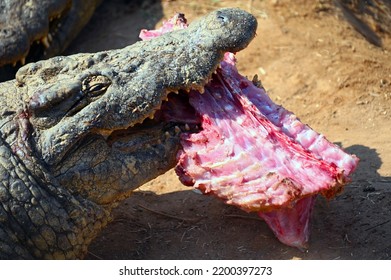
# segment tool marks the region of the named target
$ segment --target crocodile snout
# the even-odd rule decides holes
[[[207,30],[210,36],[209,39],[213,37],[212,43],[211,47],[219,49],[225,52],[237,52],[245,48],[255,36],[257,27],[257,20],[253,15],[243,10],[235,8],[225,8],[214,11],[206,16],[202,20],[206,25],[205,29]]]

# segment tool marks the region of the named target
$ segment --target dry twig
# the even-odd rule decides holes
[[[195,223],[201,220],[201,218],[186,218],[180,217],[173,215],[162,212],[152,209],[149,208],[143,205],[139,204],[138,206],[153,213],[170,218],[174,219],[191,223]]]

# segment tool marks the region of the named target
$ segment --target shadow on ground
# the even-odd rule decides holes
[[[265,223],[253,213],[249,214],[227,205],[213,197],[200,195],[190,190],[157,195],[152,192],[138,191],[116,210],[114,220],[92,244],[87,258],[118,259],[290,259],[294,258],[311,259],[391,259],[391,249],[388,232],[391,232],[391,179],[378,174],[377,170],[381,165],[381,161],[375,149],[360,145],[356,145],[346,148],[347,152],[356,154],[362,160],[352,182],[341,195],[330,201],[319,198],[316,205],[312,221],[312,234],[308,251],[304,252],[285,246],[277,241]]]

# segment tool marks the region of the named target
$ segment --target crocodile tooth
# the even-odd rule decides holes
[[[44,48],[49,48],[50,46],[49,39],[48,41],[48,36],[46,36],[41,39],[41,43],[46,47]]]
[[[47,36],[49,44],[51,41],[52,43],[53,38],[51,34],[49,32]]]
[[[171,136],[169,132],[167,131],[166,130],[165,135],[168,139],[170,136]]]
[[[175,126],[174,129],[175,129],[175,133],[180,133],[181,131],[179,127],[177,126]]]
[[[205,88],[203,87],[199,87],[198,90],[202,95],[205,91]]]
[[[190,131],[190,128],[188,124],[186,122],[185,126],[185,130],[187,131]]]
[[[25,65],[26,61],[26,57],[22,57],[20,61],[20,62],[22,66]]]

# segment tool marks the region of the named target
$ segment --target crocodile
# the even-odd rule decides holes
[[[56,57],[28,64],[19,69],[14,80],[3,82],[0,86],[0,220],[0,259],[76,259],[85,257],[89,243],[110,220],[111,210],[132,193],[134,189],[172,168],[176,163],[176,152],[180,146],[179,136],[182,128],[187,129],[188,125],[158,117],[164,109],[165,100],[178,97],[177,92],[186,98],[186,90],[195,89],[200,91],[218,66],[226,51],[237,52],[246,47],[256,34],[257,22],[254,16],[240,9],[226,8],[212,12],[189,25],[187,29],[174,31],[148,41],[141,41],[121,49]],[[179,15],[178,20],[184,19]]]
[[[3,0],[0,4],[0,66],[7,64],[16,64],[23,65],[27,61],[48,58],[59,54],[66,49],[69,44],[76,36],[89,20],[97,7],[104,0]]]

